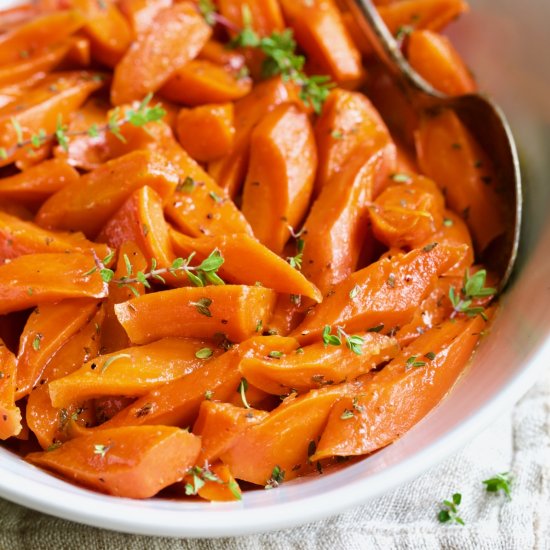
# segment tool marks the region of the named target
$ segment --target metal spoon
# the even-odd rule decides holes
[[[455,97],[451,97],[436,90],[413,69],[403,55],[397,42],[391,34],[371,0],[345,0],[349,8],[381,59],[394,77],[403,84],[414,106],[423,110],[432,110],[440,108],[452,109],[469,129],[493,162],[502,186],[509,218],[505,234],[497,238],[483,251],[481,261],[499,276],[499,286],[501,290],[505,287],[510,277],[516,260],[520,234],[522,207],[522,191],[521,176],[516,145],[509,125],[501,109],[489,98],[479,94],[471,94]]]

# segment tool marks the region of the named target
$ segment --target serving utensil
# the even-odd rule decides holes
[[[349,8],[378,55],[389,71],[403,86],[411,102],[416,109],[428,111],[439,109],[452,109],[471,132],[494,164],[497,176],[501,183],[506,206],[507,225],[505,233],[493,241],[483,252],[480,258],[484,264],[498,275],[500,290],[505,287],[511,276],[517,256],[520,235],[522,208],[522,183],[516,144],[509,124],[501,109],[488,97],[478,93],[452,97],[435,89],[412,68],[402,53],[399,45],[388,29],[371,0],[345,0]]]

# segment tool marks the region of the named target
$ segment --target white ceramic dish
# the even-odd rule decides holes
[[[506,410],[531,386],[550,358],[550,222],[546,213],[550,203],[550,65],[546,57],[550,47],[546,24],[550,19],[550,4],[545,0],[472,0],[473,12],[452,31],[481,80],[483,87],[495,95],[511,119],[520,147],[526,171],[525,224],[519,270],[511,288],[503,300],[503,308],[490,336],[479,349],[471,369],[452,393],[433,413],[399,441],[375,455],[339,472],[288,483],[273,491],[256,491],[245,495],[242,503],[218,504],[154,500],[140,501],[113,498],[73,486],[41,471],[0,448],[0,496],[44,512],[99,527],[141,534],[194,537],[230,536],[286,528],[334,514],[348,507],[362,503],[418,475],[459,448]],[[12,0],[0,0],[0,7],[12,6]]]

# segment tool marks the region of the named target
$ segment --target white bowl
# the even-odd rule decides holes
[[[371,457],[336,473],[291,482],[271,491],[259,490],[245,494],[242,503],[217,504],[160,500],[136,501],[106,496],[74,486],[33,467],[7,451],[0,449],[0,496],[37,510],[95,526],[133,533],[170,536],[205,537],[239,535],[290,527],[331,515],[375,497],[416,476],[454,452],[509,408],[534,382],[550,356],[550,225],[546,219],[550,190],[550,65],[546,57],[550,47],[546,25],[550,18],[550,3],[534,0],[472,0],[473,11],[452,31],[484,86],[495,95],[511,119],[519,144],[525,168],[525,219],[520,264],[517,276],[503,302],[503,307],[490,336],[479,349],[471,369],[447,399],[429,416],[399,441]],[[11,1],[0,0],[0,7]]]

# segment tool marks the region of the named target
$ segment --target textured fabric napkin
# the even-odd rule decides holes
[[[173,550],[177,549],[212,550],[221,548],[245,550],[274,549],[368,550],[372,549],[425,550],[451,549],[470,550],[550,550],[550,369],[544,376],[513,410],[475,439],[462,451],[417,479],[385,496],[333,518],[302,527],[261,535],[214,540],[183,540],[126,535],[79,525],[25,509],[0,499],[0,550],[70,550],[77,548],[100,550]],[[456,492],[462,493],[461,515],[467,525],[440,524],[436,518],[440,502]],[[497,473],[510,471],[514,477],[510,502],[501,494],[487,493],[481,482]]]

